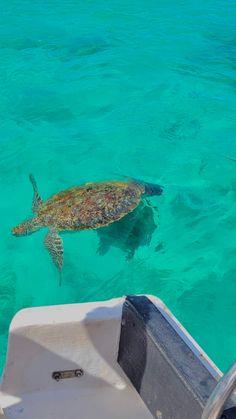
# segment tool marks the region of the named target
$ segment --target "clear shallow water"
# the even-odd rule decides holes
[[[235,359],[236,347],[236,164],[225,156],[236,157],[235,127],[236,89],[235,73],[236,35],[236,6],[234,0],[168,1],[129,2],[125,0],[99,1],[47,1],[8,1],[1,0],[0,48],[1,128],[0,144],[1,220],[0,255],[0,358],[3,366],[9,322],[16,311],[23,307],[104,299],[131,293],[152,293],[162,298],[188,330],[198,341],[221,369],[225,370]],[[63,286],[58,287],[58,275],[43,246],[45,230],[28,237],[16,238],[11,235],[11,228],[31,215],[32,190],[27,176],[34,172],[42,198],[81,182],[115,178],[120,173],[163,184],[166,190],[161,198],[152,198],[152,204],[158,204],[159,210],[154,216],[158,228],[154,231],[149,245],[138,248],[133,259],[127,261],[123,246],[113,247],[103,256],[98,254],[99,238],[95,231],[64,235],[65,259]]]

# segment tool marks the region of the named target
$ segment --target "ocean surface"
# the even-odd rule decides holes
[[[0,216],[1,224],[0,247],[0,349],[1,369],[4,364],[9,324],[15,313],[25,307],[109,299],[129,293],[147,293],[159,296],[224,372],[235,359],[236,355],[236,6],[235,0],[168,0],[82,0],[48,0],[1,0],[0,31],[0,193]],[[92,181],[118,179],[128,176],[163,185],[164,191],[162,197],[153,197],[120,224],[101,231],[86,231],[63,235],[65,258],[62,287],[59,287],[58,273],[43,245],[46,229],[29,236],[16,238],[11,233],[12,227],[32,216],[32,187],[29,181],[29,173],[34,173],[42,199],[69,187]]]

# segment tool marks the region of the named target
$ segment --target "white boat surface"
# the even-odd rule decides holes
[[[197,387],[190,391],[189,386],[193,379],[186,372],[193,359],[201,374],[208,377],[203,389],[210,392],[222,376],[222,373],[171,313],[161,300],[152,296],[146,296],[141,300],[137,299],[139,305],[146,301],[156,309],[152,318],[145,320],[148,314],[138,312],[136,301],[125,297],[105,301],[24,309],[18,312],[13,319],[10,327],[7,359],[0,389],[0,419],[144,419],[191,419],[200,418],[205,405],[204,398]],[[158,315],[161,323],[156,333],[160,333],[161,327],[167,327],[167,339],[159,344],[154,338],[152,320]],[[166,393],[166,403],[177,400],[176,406],[168,410],[158,398],[158,394],[163,398],[161,394],[162,388]],[[160,382],[156,397],[147,395],[146,388],[153,388],[156,377]],[[182,375],[184,362],[180,359],[182,352],[187,354],[186,369]],[[178,338],[182,342],[179,355],[177,345],[172,354],[172,346],[178,343]],[[129,315],[137,316],[137,323],[129,322]],[[130,339],[134,339],[141,334],[140,344],[133,340],[130,345]],[[182,397],[186,390],[186,400],[178,401],[178,396]],[[185,404],[186,414],[181,411],[181,405]],[[195,404],[190,418],[191,403]],[[169,335],[171,340],[171,345],[166,344]],[[136,354],[140,346],[141,358]],[[132,330],[138,331],[138,335],[132,335]],[[166,376],[164,368],[171,370]],[[143,330],[148,336],[143,339]],[[168,383],[169,374],[174,374]],[[174,384],[175,380],[179,383],[176,388]],[[145,342],[145,352],[141,347]],[[180,412],[176,409],[179,404]],[[130,333],[129,327],[133,327]]]

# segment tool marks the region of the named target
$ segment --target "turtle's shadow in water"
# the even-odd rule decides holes
[[[98,229],[97,232],[99,239],[99,245],[97,251],[98,255],[103,255],[107,253],[111,246],[119,248],[126,253],[128,259],[132,259],[134,256],[137,249],[141,246],[147,246],[151,243],[152,236],[157,227],[154,215],[154,209],[142,202],[134,211],[130,213],[120,220],[109,225],[109,226]]]

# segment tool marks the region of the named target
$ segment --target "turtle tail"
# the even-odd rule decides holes
[[[42,227],[41,222],[40,224],[38,217],[31,219],[18,225],[12,229],[12,234],[16,236],[20,236],[29,235],[38,230]]]
[[[141,182],[145,189],[145,195],[148,196],[157,196],[162,195],[163,191],[163,187],[158,184],[156,184],[145,182]]]
[[[131,181],[137,184],[142,185],[145,189],[144,193],[145,193],[146,196],[158,196],[162,195],[163,191],[164,188],[161,185],[147,182],[143,181],[139,179],[124,175],[119,174],[119,176]],[[118,175],[118,173],[115,174]]]

